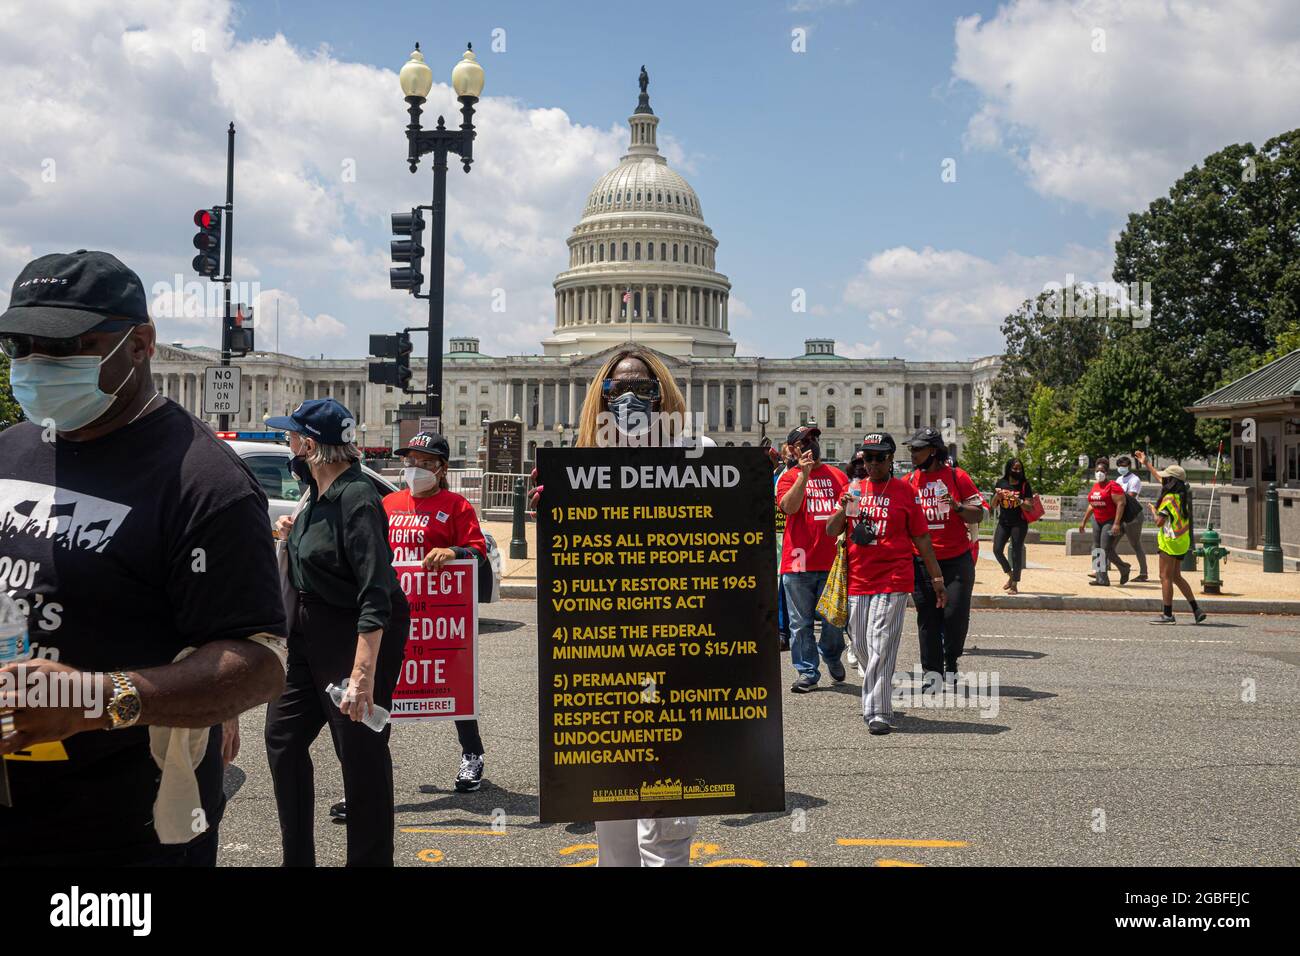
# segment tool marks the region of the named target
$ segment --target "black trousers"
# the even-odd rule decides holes
[[[357,642],[357,611],[334,607],[308,597],[300,597],[295,625],[290,635],[288,669],[284,694],[268,706],[265,739],[281,828],[284,866],[314,866],[314,770],[309,748],[327,723],[342,767],[345,800],[347,804],[347,866],[392,866],[394,853],[394,792],[391,755],[389,749],[390,726],[378,733],[345,715],[332,703],[325,689],[329,683],[340,685],[352,672]],[[403,600],[395,600],[393,613],[381,640],[373,692],[374,703],[391,710],[393,691],[398,679],[409,629],[409,610]]]
[[[459,743],[463,754],[470,754],[481,757],[484,753],[484,749],[479,730],[478,721],[473,719],[454,720]]]
[[[975,566],[970,550],[965,550],[960,556],[938,561],[944,579],[947,603],[944,609],[935,607],[935,592],[924,564],[919,558],[914,558],[915,579],[913,601],[916,609],[922,668],[927,672],[955,671],[965,643],[969,627],[971,599],[975,577]]]
[[[1009,575],[1014,582],[1020,581],[1025,562],[1024,542],[1028,528],[1027,523],[1006,525],[999,522],[995,528],[993,543],[995,557],[1004,572]],[[1011,557],[1009,562],[1003,553],[1009,540],[1011,544]]]

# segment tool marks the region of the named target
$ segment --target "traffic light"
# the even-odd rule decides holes
[[[370,335],[370,355],[379,358],[392,358],[396,361],[391,365],[385,362],[370,364],[368,368],[368,383],[400,387],[404,392],[408,388],[412,375],[410,364],[412,345],[409,333],[401,332],[392,335]]]
[[[236,306],[234,314],[231,318],[228,341],[229,351],[232,355],[241,357],[254,350],[254,330],[252,326],[254,315],[251,307],[240,304]]]
[[[193,240],[193,244],[198,251],[192,263],[194,270],[200,275],[213,279],[219,271],[220,265],[221,223],[222,210],[218,208],[197,210],[194,216],[194,223],[199,229]]]
[[[390,269],[390,285],[392,289],[405,290],[418,295],[424,279],[420,270],[423,256],[422,236],[425,226],[422,211],[417,207],[406,213],[395,213],[391,215],[393,233],[398,237],[410,237],[391,240],[391,256],[394,262],[401,264]]]

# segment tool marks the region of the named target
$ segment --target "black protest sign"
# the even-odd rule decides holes
[[[540,820],[556,822],[784,811],[784,784],[771,468],[758,448],[670,449],[544,449],[539,449],[538,564]]]

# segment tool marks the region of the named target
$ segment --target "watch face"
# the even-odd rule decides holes
[[[115,723],[119,725],[130,725],[140,718],[141,710],[141,703],[137,693],[132,692],[123,695],[114,702],[113,707],[114,714],[116,718]]]

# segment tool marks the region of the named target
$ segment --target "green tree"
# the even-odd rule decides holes
[[[1147,331],[1166,360],[1170,406],[1184,407],[1252,367],[1279,345],[1300,319],[1300,129],[1271,138],[1260,150],[1249,144],[1224,147],[1187,172],[1170,188],[1169,195],[1153,201],[1144,212],[1132,214],[1116,244],[1115,281],[1151,283],[1151,328],[1129,331],[1125,337]],[[1214,453],[1213,434],[1222,432],[1221,424],[1193,425],[1189,423],[1181,430],[1197,453]]]
[[[1111,452],[1122,453],[1138,448],[1181,459],[1199,451],[1200,445],[1192,417],[1178,404],[1177,370],[1167,368],[1171,359],[1160,351],[1148,330],[1138,330],[1119,344],[1110,345],[1088,368],[1075,390],[1074,405],[1074,435],[1076,446],[1092,455]]]
[[[1059,402],[1056,390],[1047,386],[1039,385],[1031,395],[1028,412],[1029,425],[1021,455],[1027,477],[1036,492],[1043,494],[1077,494],[1079,484],[1078,451],[1071,451],[1075,416]]]
[[[996,442],[994,422],[988,414],[982,392],[977,390],[969,422],[961,431],[962,442],[960,464],[970,475],[976,486],[982,489],[990,489],[1002,472],[999,458],[1005,450],[1004,444]]]
[[[1098,310],[1104,315],[1109,309],[1109,299],[1078,285],[1058,293],[1046,291],[1024,302],[1018,310],[1004,319],[1001,328],[1005,344],[1001,368],[992,388],[993,397],[1003,414],[1023,430],[1029,426],[1029,403],[1038,385],[1052,388],[1061,404],[1068,406],[1072,389],[1115,332],[1116,322],[1095,317]]]
[[[9,380],[9,359],[4,353],[0,351],[0,431],[23,420],[23,415],[20,407],[13,397]]]

